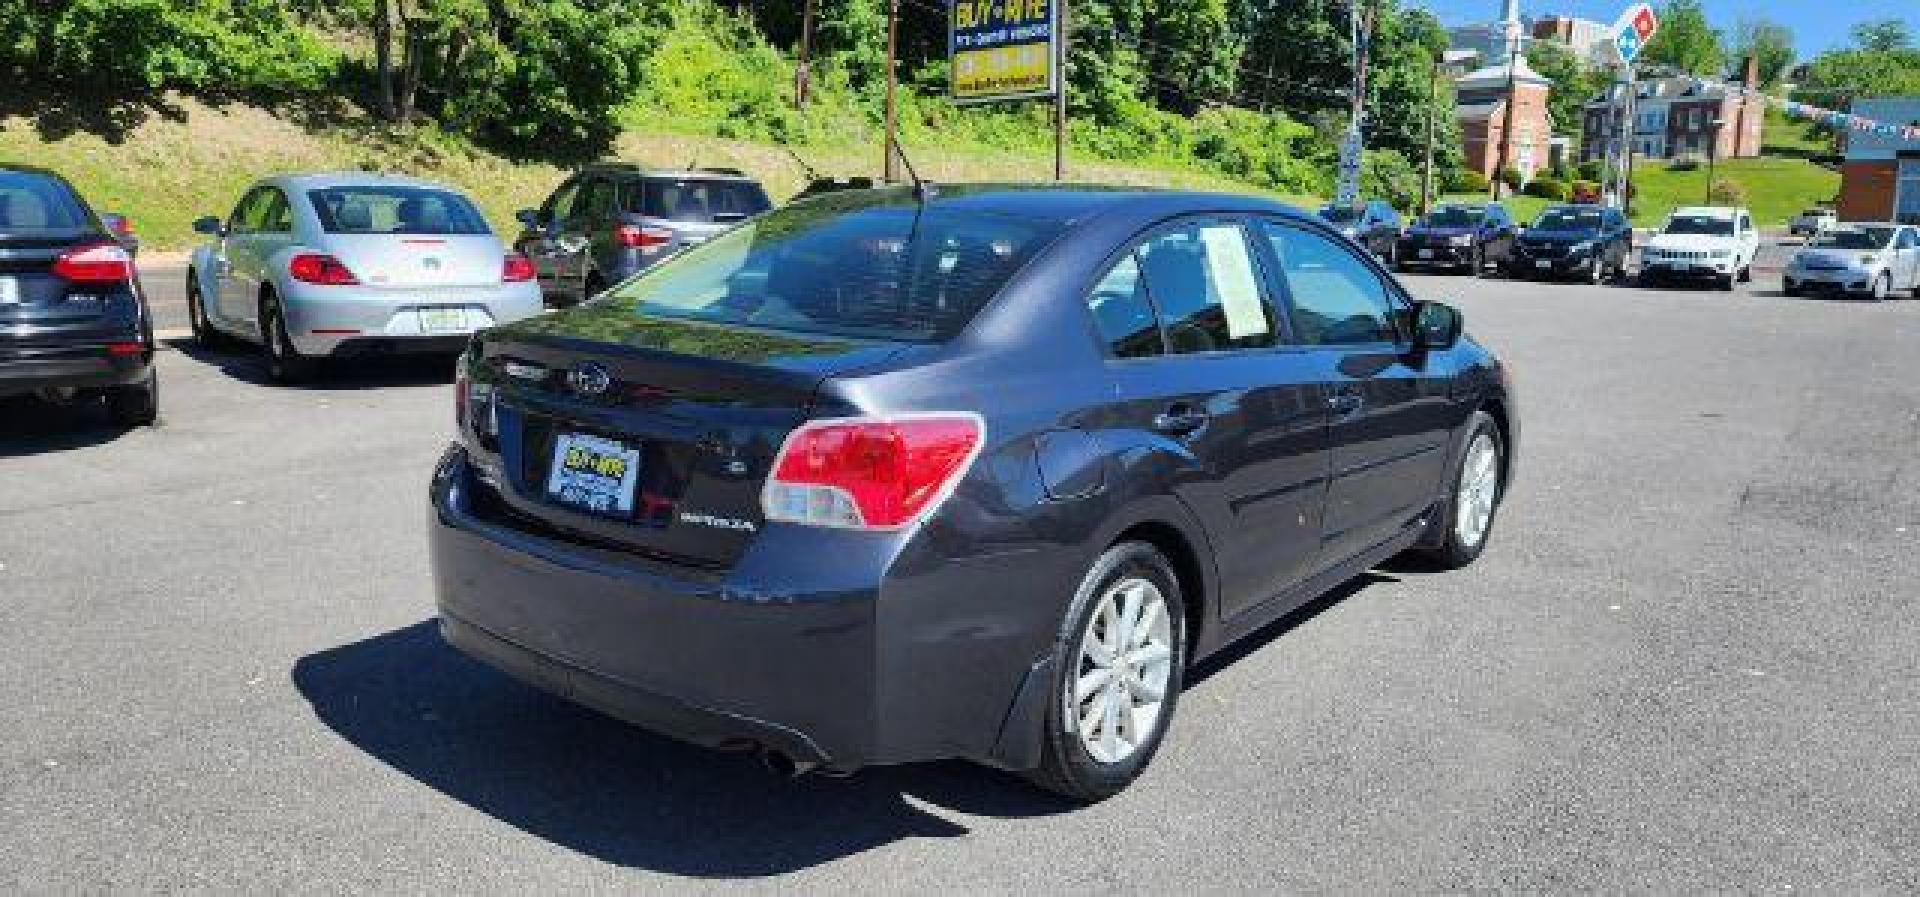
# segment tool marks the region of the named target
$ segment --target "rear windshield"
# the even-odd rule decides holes
[[[630,304],[635,313],[785,331],[894,341],[939,342],[956,334],[1060,229],[1058,222],[937,208],[921,212],[911,199],[877,205],[872,194],[823,197],[783,208],[741,226],[664,264],[616,289],[605,301]]]
[[[1883,248],[1889,241],[1893,233],[1892,229],[1880,229],[1850,230],[1832,231],[1814,240],[1811,245],[1823,248],[1866,250],[1875,250]]]
[[[1467,208],[1440,208],[1429,214],[1427,221],[1429,225],[1439,227],[1468,227],[1476,225],[1484,218],[1484,211]]]
[[[638,206],[630,209],[646,216],[687,223],[733,223],[771,209],[771,203],[759,185],[747,182],[691,179],[679,180],[650,179],[643,182],[637,198]]]
[[[468,199],[456,193],[433,188],[398,186],[345,186],[311,190],[307,194],[326,233],[343,234],[482,235],[492,233],[484,218]]]
[[[40,174],[14,171],[0,171],[0,233],[9,234],[45,232],[69,232],[93,227],[85,211],[70,189],[58,180]]]
[[[1705,216],[1677,216],[1669,220],[1664,232],[1668,234],[1687,234],[1729,236],[1733,234],[1733,223],[1731,219]]]
[[[1587,231],[1599,229],[1602,223],[1602,213],[1595,211],[1568,209],[1550,209],[1543,213],[1534,224],[1534,229],[1546,231]]]

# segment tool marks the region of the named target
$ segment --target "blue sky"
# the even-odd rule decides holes
[[[1920,32],[1920,0],[1733,0],[1703,0],[1712,25],[1728,32],[1744,16],[1762,16],[1786,25],[1794,32],[1798,49],[1803,58],[1851,43],[1847,32],[1856,22],[1901,17],[1913,24],[1916,32]],[[1611,23],[1630,3],[1626,0],[1521,0],[1522,15],[1531,16],[1564,13]],[[1407,0],[1408,6],[1422,6],[1434,12],[1445,24],[1454,25],[1498,19],[1501,7],[1500,0]]]

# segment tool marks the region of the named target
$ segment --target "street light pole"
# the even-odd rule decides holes
[[[1422,189],[1419,214],[1424,217],[1430,212],[1433,192],[1433,171],[1435,127],[1435,107],[1437,103],[1437,85],[1439,78],[1439,60],[1437,56],[1430,59],[1429,92],[1426,114],[1426,140],[1422,176]]]
[[[897,135],[897,37],[900,0],[888,0],[888,30],[886,70],[885,117],[885,140],[883,164],[883,179],[889,183],[898,181],[895,150]]]
[[[1705,205],[1713,205],[1713,198],[1715,167],[1719,137],[1724,124],[1724,120],[1716,117],[1708,123],[1709,131],[1709,145],[1708,149],[1709,165],[1706,182],[1705,195]]]
[[[813,23],[816,0],[806,0],[804,7],[799,61],[796,68],[795,101],[796,109],[805,109],[810,91],[810,61]]]

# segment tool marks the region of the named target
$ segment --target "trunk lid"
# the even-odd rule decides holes
[[[808,417],[817,388],[827,377],[884,362],[906,349],[906,345],[781,333],[642,316],[608,303],[490,331],[479,341],[480,355],[470,372],[474,383],[491,385],[495,435],[479,437],[471,447],[494,464],[503,522],[552,537],[637,553],[659,561],[712,570],[729,568],[763,528],[761,488],[786,435]],[[558,446],[579,444],[578,436],[631,451],[638,464],[630,508],[589,512],[552,494]],[[571,374],[585,370],[605,387],[597,392],[581,388]]]
[[[40,232],[30,236],[0,233],[0,325],[29,325],[62,328],[80,327],[102,321],[114,310],[125,288],[101,288],[97,285],[75,286],[52,272],[59,255],[77,246],[108,242],[107,236],[84,230],[70,232]]]
[[[380,235],[329,233],[321,250],[337,257],[364,285],[375,288],[468,288],[498,285],[502,279],[505,248],[493,235]]]

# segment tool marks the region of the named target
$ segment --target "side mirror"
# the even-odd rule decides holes
[[[1458,342],[1463,332],[1464,323],[1462,314],[1455,308],[1440,302],[1420,301],[1415,304],[1412,315],[1413,327],[1412,341],[1415,350],[1443,350],[1451,348]]]
[[[193,231],[200,234],[211,236],[223,236],[224,229],[221,220],[212,216],[204,216],[195,220],[192,224]]]
[[[515,219],[526,227],[536,229],[543,228],[546,224],[540,212],[529,209],[523,209],[515,212]]]

